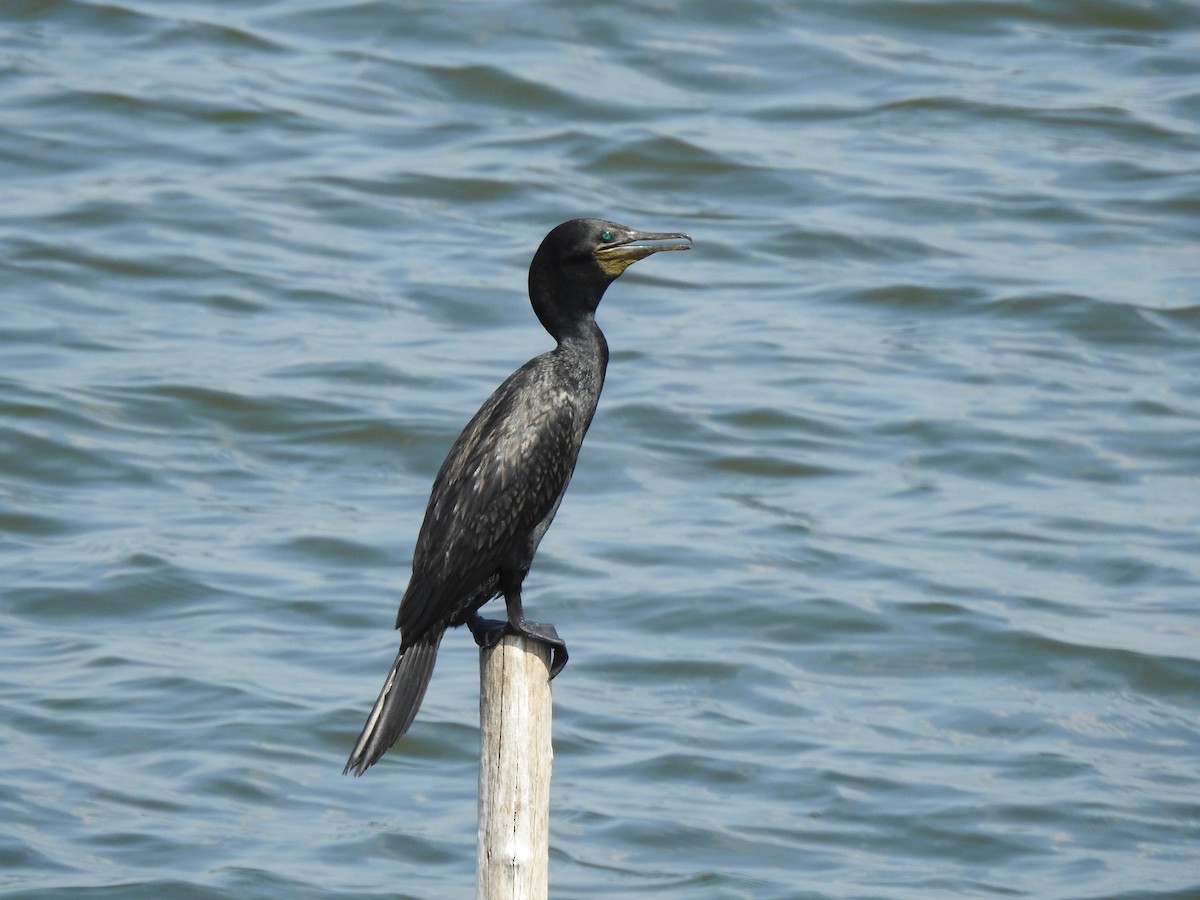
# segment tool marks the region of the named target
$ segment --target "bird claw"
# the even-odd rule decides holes
[[[521,634],[539,641],[550,646],[552,655],[549,670],[549,680],[553,680],[564,668],[568,660],[568,653],[565,641],[558,634],[554,625],[527,621],[523,621],[518,625],[508,624],[512,633]]]
[[[551,660],[549,670],[549,680],[553,680],[556,675],[560,673],[567,663],[569,656],[566,645],[553,625],[522,620],[515,624],[507,621],[487,619],[477,616],[468,621],[468,625],[478,646],[484,649],[494,648],[506,634],[521,635],[541,642],[551,647]]]

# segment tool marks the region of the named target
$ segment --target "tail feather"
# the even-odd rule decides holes
[[[440,630],[425,637],[416,643],[400,650],[344,769],[343,774],[353,773],[359,777],[386,752],[410,727],[422,702],[433,671],[437,652],[444,632]]]

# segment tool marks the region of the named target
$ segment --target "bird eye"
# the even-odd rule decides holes
[[[605,231],[600,234],[600,240],[607,242],[613,240],[613,234],[609,231]]]

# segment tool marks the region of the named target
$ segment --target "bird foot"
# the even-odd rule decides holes
[[[568,652],[565,642],[559,636],[554,625],[522,620],[516,623],[500,620],[485,619],[477,615],[468,621],[468,626],[478,646],[485,649],[495,647],[506,634],[521,635],[547,644],[551,649],[551,660],[549,674],[550,681],[564,668],[568,660]]]
[[[476,614],[466,622],[471,632],[477,645],[483,649],[494,648],[508,631],[508,621],[502,620],[486,619]]]
[[[512,633],[519,634],[535,639],[550,646],[552,655],[549,672],[549,680],[553,680],[564,668],[568,660],[568,653],[565,641],[558,634],[555,625],[522,620],[518,623],[508,623]]]

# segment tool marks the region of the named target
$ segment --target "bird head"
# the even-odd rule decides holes
[[[608,285],[635,262],[657,252],[671,250],[687,250],[691,248],[691,238],[687,234],[642,232],[614,222],[598,219],[574,219],[558,225],[547,234],[534,257],[529,274],[530,296],[539,318],[551,333],[558,337],[566,325],[580,316],[593,314]]]

